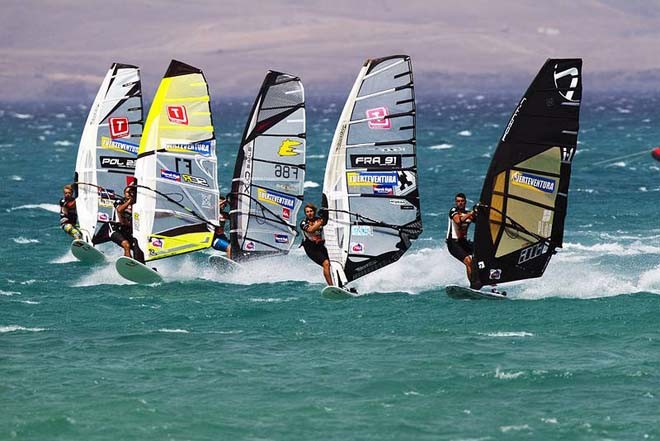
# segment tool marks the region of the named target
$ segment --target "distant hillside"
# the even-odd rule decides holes
[[[447,1],[337,0],[286,1],[192,0],[187,2],[142,0],[94,1],[80,3],[73,0],[27,0],[4,5],[0,21],[0,100],[69,99],[93,95],[110,63],[117,61],[141,66],[146,94],[151,95],[172,57],[204,69],[214,95],[254,95],[266,70],[270,68],[298,74],[312,92],[346,92],[365,58],[404,52],[412,56],[419,93],[441,93],[465,91],[519,90],[525,88],[546,57],[583,57],[585,86],[594,90],[659,90],[660,62],[656,49],[660,36],[660,2],[588,0],[542,2],[473,0],[462,2]]]

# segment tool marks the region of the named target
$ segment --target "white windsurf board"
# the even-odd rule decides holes
[[[208,260],[209,264],[218,269],[224,271],[235,271],[241,268],[243,266],[237,262],[232,260],[225,255],[211,255]]]
[[[115,266],[118,273],[125,279],[141,284],[149,284],[162,282],[162,277],[153,269],[131,258],[123,256],[116,260]]]
[[[353,297],[357,297],[360,295],[355,291],[351,291],[347,289],[334,286],[327,286],[323,288],[322,293],[323,297],[330,299],[344,299]]]
[[[96,264],[105,262],[106,258],[104,254],[92,245],[85,241],[80,239],[75,239],[71,244],[71,253],[80,261],[87,264]]]

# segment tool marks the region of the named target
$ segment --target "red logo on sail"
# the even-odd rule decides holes
[[[166,109],[168,118],[170,122],[177,124],[186,125],[189,123],[187,114],[185,106],[181,105],[174,105],[170,106],[168,105]]]
[[[109,119],[109,127],[111,138],[115,139],[120,138],[129,137],[129,122],[127,117],[113,117]]]
[[[351,251],[356,254],[363,254],[365,249],[364,245],[361,243],[355,243],[351,244]]]
[[[289,220],[291,216],[291,212],[289,208],[283,207],[282,210],[282,218],[286,220]]]
[[[369,120],[368,123],[368,127],[371,129],[391,129],[391,120],[385,117],[389,115],[387,107],[379,107],[366,110],[366,115]]]

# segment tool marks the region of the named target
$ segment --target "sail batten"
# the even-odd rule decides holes
[[[581,59],[547,60],[511,116],[494,154],[484,182],[480,198],[481,207],[476,222],[474,268],[483,284],[494,284],[542,276],[556,248],[562,246],[572,159],[576,152],[579,126],[579,109],[582,92]]]
[[[340,286],[394,262],[402,256],[422,231],[417,178],[415,135],[415,104],[411,62],[409,56],[401,55],[365,61],[346,102],[335,132],[328,157],[323,189],[323,205],[328,211],[328,222],[323,230],[331,263],[333,282]]]
[[[303,200],[306,154],[306,125],[304,89],[299,77],[284,73],[268,71],[253,106],[244,131],[236,161],[230,196],[231,207],[230,211],[232,258],[239,261],[288,253],[297,235],[295,222]]]

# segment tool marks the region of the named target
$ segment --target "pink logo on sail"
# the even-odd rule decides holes
[[[379,107],[375,108],[366,110],[366,115],[368,119],[368,127],[371,129],[391,129],[391,120],[388,118],[386,118],[389,114],[386,107]]]

